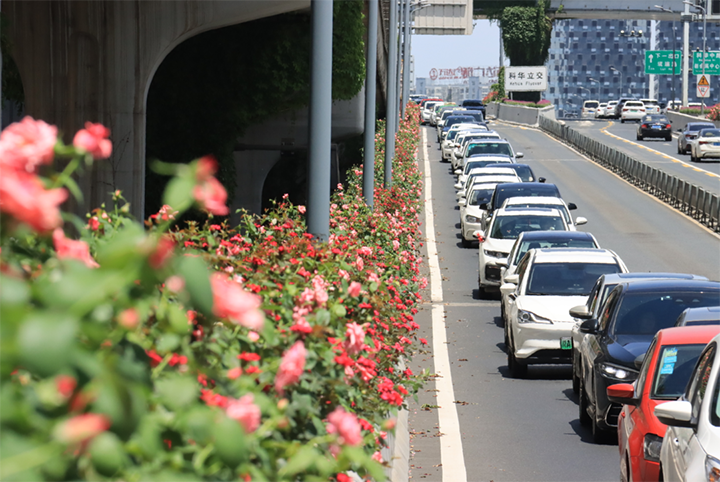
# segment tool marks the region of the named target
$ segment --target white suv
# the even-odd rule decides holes
[[[531,197],[521,196],[506,199],[502,207],[511,206],[533,208],[539,207],[554,208],[559,210],[563,215],[570,231],[576,231],[576,226],[587,224],[587,219],[584,217],[577,217],[574,221],[568,211],[578,209],[574,203],[566,204],[563,199],[556,197],[543,197],[533,196]]]
[[[502,293],[507,296],[507,320],[505,327],[508,341],[507,352],[508,366],[511,376],[518,378],[526,375],[528,364],[570,364],[572,351],[571,331],[576,321],[569,313],[569,308],[585,302],[598,277],[604,274],[627,272],[627,268],[617,254],[610,250],[577,248],[553,248],[549,249],[531,249],[521,261],[515,274],[506,277],[506,283],[501,288]]]
[[[567,231],[568,227],[562,214],[557,209],[541,208],[534,209],[518,208],[499,208],[491,219],[485,231],[480,230],[476,232],[476,237],[480,243],[478,273],[478,287],[480,296],[484,296],[487,291],[499,289],[500,285],[501,266],[505,266],[508,255],[517,237],[524,231],[539,231],[556,230]]]

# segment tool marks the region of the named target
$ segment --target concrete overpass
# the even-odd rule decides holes
[[[71,141],[70,136],[87,121],[101,122],[112,130],[113,154],[110,160],[98,164],[90,179],[83,179],[80,188],[86,193],[84,206],[78,206],[78,211],[83,212],[107,200],[106,193],[114,189],[122,189],[135,215],[142,217],[144,200],[145,156],[145,113],[147,92],[156,69],[171,50],[186,39],[209,30],[310,7],[310,0],[249,0],[238,2],[215,0],[182,0],[170,2],[137,0],[129,1],[42,1],[6,0],[2,2],[2,12],[9,20],[8,35],[13,47],[12,55],[21,74],[25,96],[25,113],[59,126],[67,142]]]

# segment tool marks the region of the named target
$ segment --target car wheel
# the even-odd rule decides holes
[[[621,459],[620,482],[631,482],[632,480],[631,469],[628,460],[627,454]]]
[[[461,243],[463,248],[470,248],[472,245],[472,241],[467,241],[463,236],[461,239]]]
[[[678,144],[677,148],[677,152],[678,154],[682,154],[684,153],[680,146],[680,144]]]
[[[501,314],[501,319],[503,323],[503,327],[506,323],[505,306],[501,296],[501,308],[500,306]]]
[[[637,138],[635,139],[640,141],[644,140],[643,136],[639,135],[638,135],[635,137]]]
[[[625,119],[621,119],[621,123],[625,123]]]
[[[587,409],[588,407],[587,396],[585,390],[583,378],[580,373],[579,382],[579,400],[578,404],[579,410],[579,421],[582,426],[589,426],[591,423],[591,418],[588,413]]]
[[[508,348],[509,350],[509,326],[508,322],[505,322],[503,327],[504,335],[504,342],[507,350]]]
[[[690,162],[692,163],[696,162],[697,158],[696,159],[691,150],[690,157]]]
[[[668,135],[665,139],[666,142],[668,142],[672,141],[672,136],[670,135],[669,137]]]
[[[508,366],[511,378],[524,378],[527,374],[527,365],[519,363],[518,359],[514,356],[514,344],[511,339],[507,349],[507,354]]]
[[[597,444],[604,444],[609,442],[612,438],[613,432],[601,429],[598,424],[595,417],[592,417],[592,431],[593,441]]]

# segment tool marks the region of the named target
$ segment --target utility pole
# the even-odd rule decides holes
[[[324,0],[311,0],[312,34],[311,81],[309,124],[309,165],[307,230],[322,242],[329,238],[329,216],[331,181],[331,162],[332,52],[333,2]]]
[[[363,173],[363,194],[366,204],[372,209],[374,205],[374,174],[375,152],[375,128],[376,106],[377,48],[378,1],[379,0],[368,0],[368,31],[366,61],[365,104],[364,154]]]
[[[682,64],[682,83],[683,87],[682,98],[682,106],[688,106],[688,94],[689,72],[689,60],[688,56],[690,52],[689,45],[689,22],[691,15],[689,9],[689,5],[685,3],[684,11],[682,16],[683,26],[683,41]]]
[[[410,50],[411,28],[411,9],[410,0],[405,0],[404,15],[403,55],[403,81],[402,86],[401,113],[401,118],[405,119],[405,113],[406,105],[409,99],[410,69]]]
[[[387,72],[386,121],[385,155],[384,164],[384,187],[388,189],[392,186],[392,163],[395,151],[395,135],[398,115],[397,110],[397,62],[398,50],[397,46],[398,28],[398,0],[390,0],[389,15],[389,33],[388,37],[389,45]]]

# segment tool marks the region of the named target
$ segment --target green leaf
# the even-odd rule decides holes
[[[180,345],[181,339],[177,334],[171,333],[165,333],[159,337],[156,346],[157,350],[161,353],[174,352]]]
[[[96,255],[96,259],[102,268],[121,269],[138,260],[144,258],[143,252],[147,250],[143,248],[148,244],[146,235],[143,229],[139,224],[133,223],[129,223],[111,239],[105,244],[99,246]]]
[[[239,422],[224,416],[218,418],[214,426],[213,432],[217,451],[220,458],[225,464],[232,468],[236,467],[248,456],[244,431]]]
[[[282,477],[292,476],[306,471],[310,467],[314,465],[316,461],[322,455],[312,447],[305,445],[295,454],[289,459],[287,464],[279,471],[279,475]]]
[[[90,459],[95,469],[104,476],[111,477],[127,464],[128,460],[121,442],[116,434],[109,432],[104,432],[94,437],[90,443],[89,448]]]
[[[69,365],[74,348],[76,336],[78,329],[78,321],[68,315],[45,312],[36,312],[29,316],[20,328],[18,335],[18,342],[21,360],[23,366],[45,377],[53,375],[63,370]]]
[[[185,176],[173,178],[168,184],[163,197],[163,203],[170,206],[175,210],[181,213],[185,211],[192,206],[193,200],[192,191],[195,185],[194,181],[189,174]]]
[[[343,305],[339,304],[336,304],[332,306],[332,314],[339,318],[343,318],[345,317],[347,313],[346,309]]]
[[[174,410],[179,410],[196,401],[199,394],[198,384],[195,380],[188,376],[177,375],[173,375],[167,378],[156,381],[156,390],[163,404]]]
[[[190,295],[193,305],[201,312],[207,316],[212,315],[213,301],[213,296],[209,278],[209,273],[207,265],[201,258],[192,256],[184,256],[177,259],[177,270],[184,280],[186,289]]]

